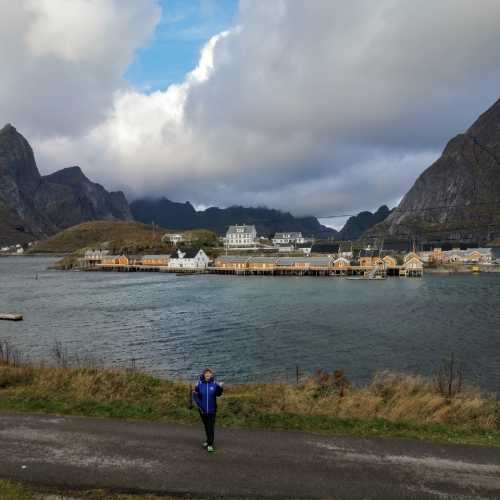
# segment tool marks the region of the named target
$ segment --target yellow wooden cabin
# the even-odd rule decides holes
[[[333,265],[334,268],[339,269],[345,269],[350,267],[350,261],[346,258],[342,257],[338,257],[338,258],[334,260]]]
[[[218,268],[230,270],[241,270],[248,269],[249,265],[249,258],[240,256],[220,256],[215,259],[215,267]]]
[[[141,264],[145,266],[167,266],[170,259],[170,255],[147,255],[142,258]]]
[[[385,255],[387,256],[384,256],[382,260],[383,260],[387,268],[397,268],[398,265],[397,262],[396,258],[390,255]]]
[[[127,256],[123,255],[110,255],[108,256],[104,256],[102,260],[102,266],[106,267],[109,266],[109,267],[116,266],[128,266],[129,264],[129,259]]]
[[[270,271],[275,269],[277,262],[278,258],[268,257],[253,257],[249,259],[248,265],[249,269],[255,270],[259,271],[260,270]]]

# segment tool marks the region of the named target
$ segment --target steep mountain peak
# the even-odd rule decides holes
[[[8,176],[18,185],[19,190],[28,196],[32,194],[37,187],[40,181],[40,174],[36,165],[33,152],[27,140],[9,123],[0,130],[0,174]]]
[[[133,217],[123,192],[108,193],[101,185],[92,182],[85,176],[80,167],[74,166],[66,168],[47,176],[40,176],[31,147],[28,142],[10,123],[0,129],[0,205],[3,209],[0,213],[0,244],[7,244],[23,242],[53,234],[59,230],[89,220],[114,219],[129,220]]]
[[[500,101],[498,100],[474,122],[467,131],[452,138],[445,147],[441,157],[423,172],[402,200],[399,206],[373,233],[404,238],[416,237],[424,242],[433,241],[481,242],[483,244],[496,238],[500,231]],[[366,236],[372,236],[369,230]]]
[[[339,238],[343,240],[350,240],[348,241],[356,240],[367,230],[386,219],[390,215],[391,211],[386,205],[381,205],[376,212],[364,211],[359,213],[355,216],[349,218],[339,234]]]
[[[59,184],[72,185],[80,184],[83,182],[90,182],[83,172],[79,166],[70,166],[72,167],[67,167],[53,173],[44,177],[47,181]]]
[[[7,123],[5,126],[0,129],[0,135],[10,134],[17,133],[17,131],[15,127],[10,123]]]

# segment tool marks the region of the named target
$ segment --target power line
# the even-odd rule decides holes
[[[496,206],[500,204],[500,200],[493,202],[481,202],[459,205],[446,205],[430,207],[423,208],[409,209],[403,209],[396,207],[392,210],[391,214],[395,212],[401,213],[410,212],[423,212],[427,211],[448,209],[459,208],[467,208],[475,206],[487,206],[492,205]],[[356,214],[337,214],[325,216],[318,216],[317,219],[341,218],[350,217],[354,217],[358,216],[361,212],[368,212],[373,213],[368,210],[360,212]]]
[[[454,232],[467,231],[473,233],[482,228],[491,229],[498,227],[500,227],[500,223],[484,223],[482,224],[474,224],[474,226],[458,226],[449,228],[420,230],[421,229],[408,229],[404,232],[398,233],[391,235],[386,232],[382,232],[368,235],[366,238],[379,238],[381,237],[398,239],[416,237],[432,234],[449,234]]]

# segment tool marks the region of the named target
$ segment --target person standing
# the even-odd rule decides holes
[[[199,381],[193,391],[192,397],[198,408],[205,430],[206,436],[206,440],[203,446],[209,452],[214,452],[214,433],[217,408],[217,397],[221,396],[223,392],[223,382],[219,383],[215,381],[214,372],[207,367],[200,376]]]

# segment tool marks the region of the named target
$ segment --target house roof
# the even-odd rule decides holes
[[[216,260],[224,262],[233,263],[245,263],[249,261],[249,257],[243,256],[218,256]]]
[[[276,232],[274,236],[275,239],[295,239],[302,238],[302,233],[300,232]]]
[[[251,263],[271,263],[273,264],[277,262],[278,258],[274,257],[252,257],[249,259]]]
[[[233,234],[245,234],[250,235],[256,232],[255,226],[253,225],[230,225],[228,229],[226,234],[228,235]]]
[[[185,248],[181,248],[177,250],[177,255],[174,254],[173,258],[180,258],[179,253],[180,251],[184,254],[183,258],[187,259],[191,259],[196,257],[201,250],[202,249],[191,247],[187,247]]]
[[[159,254],[157,255],[145,255],[142,257],[144,260],[148,259],[146,260],[170,259],[171,256],[166,254]]]
[[[321,243],[317,243],[312,245],[311,250],[314,253],[321,253],[330,254],[337,253],[339,249],[339,244]]]
[[[378,256],[378,250],[370,250],[362,249],[359,254],[359,257],[373,257]]]
[[[282,257],[278,259],[277,264],[281,266],[292,266],[298,263],[308,263],[312,265],[321,266],[328,266],[332,259],[329,257]]]

